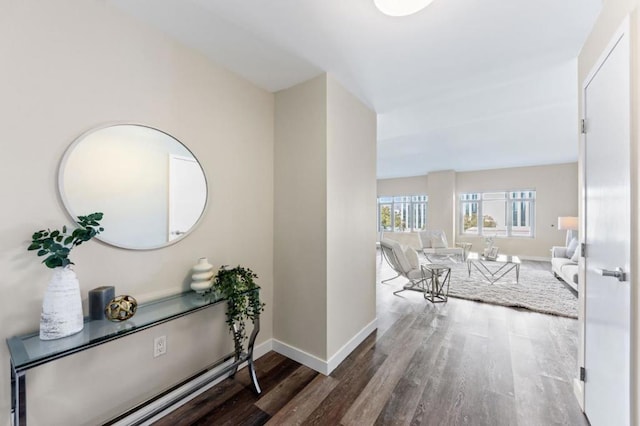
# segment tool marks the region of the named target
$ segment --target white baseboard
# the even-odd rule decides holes
[[[197,389],[182,399],[148,420],[140,424],[144,426],[150,425],[193,399],[229,377],[226,374],[218,378],[198,389],[200,385],[208,380],[220,371],[224,367],[229,365],[232,361],[231,359],[212,370],[194,379],[152,403],[113,424],[115,426],[125,426],[139,421],[180,394],[187,393],[193,389]],[[273,349],[271,339],[270,339],[254,347],[254,361]],[[245,362],[237,368],[244,368],[248,364]]]
[[[577,400],[582,411],[584,412],[584,384],[579,379],[575,378],[574,379],[573,384],[573,388],[574,394]]]
[[[273,339],[273,350],[288,358],[293,360],[321,373],[321,374],[328,375],[328,364],[326,361],[319,358],[300,349],[274,339]]]
[[[377,317],[363,328],[342,347],[327,361],[319,358],[300,349],[277,340],[273,338],[273,350],[291,359],[317,371],[322,374],[328,375],[372,332],[377,328]]]

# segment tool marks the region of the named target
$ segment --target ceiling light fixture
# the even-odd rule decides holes
[[[405,16],[413,14],[427,7],[433,0],[374,0],[376,7],[383,13],[390,16]]]

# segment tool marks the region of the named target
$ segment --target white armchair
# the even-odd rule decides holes
[[[413,248],[409,247],[404,248],[396,241],[383,239],[380,243],[383,256],[390,266],[398,275],[380,282],[385,283],[399,277],[403,277],[409,280],[409,283],[405,285],[402,289],[394,292],[394,294],[407,290],[412,290],[422,292],[426,291],[424,288],[426,279],[422,273],[417,252]]]
[[[466,253],[465,247],[449,247],[445,233],[441,230],[426,230],[418,233],[420,240],[423,254],[428,261],[432,262],[430,255],[437,256],[445,256],[455,261],[457,259],[464,262]]]

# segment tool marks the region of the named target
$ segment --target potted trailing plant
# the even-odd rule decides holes
[[[69,267],[74,263],[68,258],[72,249],[91,239],[104,230],[98,221],[102,220],[103,214],[98,212],[83,216],[78,216],[78,227],[69,232],[68,226],[63,226],[61,230],[38,230],[32,236],[32,240],[27,250],[32,251],[37,251],[37,256],[46,258],[41,262],[54,271],[44,296],[40,325],[40,339],[45,340],[51,340],[71,335],[81,331],[84,325],[81,299],[79,285],[75,272]]]
[[[243,350],[244,342],[247,338],[246,333],[246,321],[250,320],[254,325],[260,314],[264,309],[264,303],[260,302],[258,289],[260,288],[255,284],[255,279],[259,277],[250,269],[239,266],[233,268],[223,265],[218,271],[214,279],[214,288],[219,291],[226,300],[228,304],[226,316],[226,321],[233,336],[234,342],[234,351],[236,359],[239,359]]]

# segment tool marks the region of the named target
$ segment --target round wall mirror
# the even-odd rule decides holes
[[[97,238],[108,244],[122,248],[142,250],[164,247],[181,239],[194,229],[204,212],[207,200],[207,183],[203,169],[193,154],[180,142],[169,134],[147,126],[132,124],[118,124],[93,129],[82,135],[72,143],[65,153],[60,166],[58,180],[60,194],[66,209],[73,218],[95,212],[104,212],[102,224],[105,230]]]

